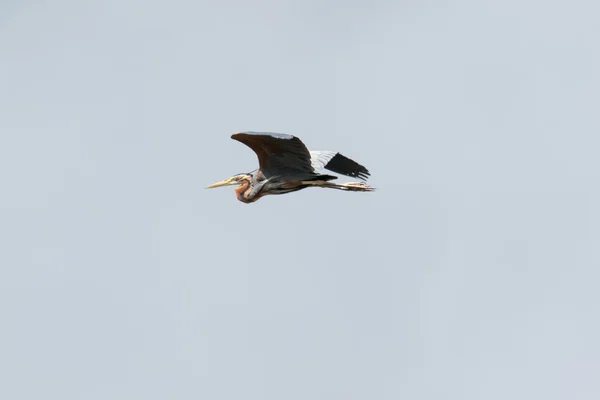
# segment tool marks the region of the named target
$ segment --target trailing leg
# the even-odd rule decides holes
[[[350,182],[342,184],[332,183],[334,182],[320,181],[303,181],[302,183],[306,185],[320,187],[325,188],[329,188],[348,191],[365,192],[374,191],[374,188],[362,182]]]

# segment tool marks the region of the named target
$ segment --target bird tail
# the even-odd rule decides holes
[[[337,176],[322,174],[323,175],[319,175],[314,178],[310,179],[311,181],[315,180],[322,181],[329,181],[334,180],[339,178]]]

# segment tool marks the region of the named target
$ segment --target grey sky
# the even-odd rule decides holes
[[[600,265],[600,149],[599,5],[592,1],[252,1],[7,1],[0,3],[0,165],[1,191],[0,258],[0,399],[301,399],[528,399],[597,399],[600,395],[600,323],[598,317]],[[376,193],[353,193],[311,189],[246,205],[236,201],[232,188],[204,190],[205,185],[257,167],[254,153],[228,136],[243,129],[297,134],[313,150],[338,150],[369,167]]]

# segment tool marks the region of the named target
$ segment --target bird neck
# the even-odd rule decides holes
[[[260,198],[261,196],[251,193],[253,192],[254,184],[253,180],[252,175],[247,175],[244,179],[240,186],[235,190],[237,199],[242,202],[246,203],[250,203],[254,202]]]

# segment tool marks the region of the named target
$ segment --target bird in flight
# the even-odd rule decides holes
[[[362,192],[374,191],[375,189],[363,182],[352,182],[340,184],[331,182],[336,176],[323,174],[324,169],[334,172],[366,181],[371,174],[365,167],[337,152],[329,151],[309,151],[300,139],[294,136],[280,133],[258,132],[241,132],[233,134],[231,138],[245,144],[257,154],[259,163],[259,168],[251,172],[238,174],[226,180],[210,185],[207,189],[231,185],[239,185],[235,192],[238,200],[244,203],[252,203],[266,195],[275,195],[289,193],[311,187],[329,188],[347,191]]]

